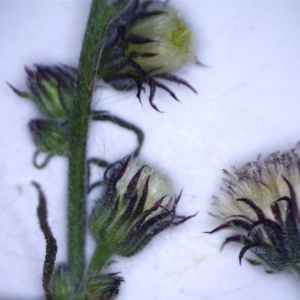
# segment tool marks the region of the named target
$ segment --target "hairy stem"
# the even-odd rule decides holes
[[[113,254],[113,253],[110,249],[106,248],[104,244],[98,244],[95,250],[88,269],[88,273],[89,275],[93,275],[98,274],[103,267],[108,263],[108,261]]]
[[[80,57],[77,81],[73,107],[71,112],[70,133],[70,146],[68,188],[68,265],[78,281],[82,278],[84,271],[84,263],[85,257],[84,252],[85,242],[84,244],[86,227],[85,224],[85,204],[87,184],[86,175],[86,143],[87,139],[90,110],[90,103],[94,85],[94,80],[98,67],[99,60],[106,30],[109,23],[127,4],[130,0],[115,1],[112,6],[113,1],[103,0],[93,0],[87,25]]]

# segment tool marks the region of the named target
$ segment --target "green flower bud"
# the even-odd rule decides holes
[[[92,300],[96,299],[107,300],[114,300],[117,295],[119,291],[119,287],[124,278],[117,276],[117,273],[111,273],[109,274],[101,274],[97,276],[90,277],[85,283],[85,300]]]
[[[164,84],[156,80],[154,76],[186,85],[195,92],[197,91],[185,80],[169,73],[195,61],[195,46],[192,32],[176,11],[168,6],[157,1],[152,1],[145,4],[141,4],[137,1],[132,1],[131,5],[112,22],[108,29],[106,37],[107,39],[102,53],[98,75],[107,83],[108,83],[118,90],[137,89],[137,96],[140,100],[140,94],[143,89],[143,84],[149,85],[150,91],[149,99],[150,103],[154,109],[159,110],[153,103],[155,92],[157,87],[164,89],[176,100],[178,100],[175,94]]]
[[[93,235],[97,242],[108,249],[113,253],[128,257],[133,255],[139,251],[157,234],[166,228],[183,222],[191,217],[176,217],[176,206],[181,196],[174,199],[171,195],[173,189],[169,179],[132,157],[127,157],[122,160],[109,167],[106,172],[107,189],[101,199],[97,201],[90,218],[90,228]]]
[[[19,96],[32,99],[38,107],[41,113],[50,118],[59,118],[68,116],[71,108],[75,88],[76,76],[76,72],[70,68],[55,65],[49,66],[36,64],[36,70],[31,70],[26,67],[25,69],[28,75],[27,84],[30,92],[28,94],[18,90],[11,85],[11,87]]]
[[[60,265],[59,265],[56,272],[52,277],[49,290],[51,297],[51,299],[56,300],[72,300],[76,298],[73,298],[75,291],[74,279],[71,273],[68,269],[64,264]]]
[[[95,299],[104,300],[114,300],[118,293],[120,285],[123,280],[122,277],[117,276],[117,273],[104,274],[100,274],[91,276],[85,276],[82,281],[80,290],[77,285],[75,279],[71,272],[65,264],[60,264],[57,269],[54,275],[52,276],[49,288],[49,295],[52,300],[97,300]]]
[[[129,57],[131,56],[133,61],[138,64],[141,68],[152,75],[166,73],[180,68],[194,61],[195,57],[195,47],[192,32],[176,11],[166,5],[156,4],[155,9],[163,12],[144,19],[138,19],[129,27],[128,36],[140,36],[147,39],[152,40],[152,42],[144,43],[127,43],[125,50],[125,55]],[[150,53],[153,55],[143,55],[143,53]]]
[[[234,169],[233,173],[224,171],[226,177],[222,191],[219,197],[215,197],[214,204],[215,212],[212,213],[221,220],[222,224],[208,233],[213,233],[223,229],[230,229],[236,231],[236,234],[225,239],[223,246],[230,242],[236,242],[244,245],[239,255],[240,264],[245,253],[249,250],[257,257],[257,260],[249,259],[247,260],[254,264],[264,264],[269,272],[292,269],[300,274],[300,191],[299,187],[300,179],[300,160],[299,149],[291,149],[293,150],[281,154],[278,152],[272,154],[264,160],[260,159],[254,162],[247,164],[239,169]]]
[[[68,148],[67,135],[64,128],[61,124],[57,122],[52,120],[35,119],[30,121],[29,128],[36,146],[40,151],[53,153],[59,155],[68,155]]]

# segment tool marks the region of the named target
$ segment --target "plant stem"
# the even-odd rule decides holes
[[[85,241],[85,204],[87,184],[86,179],[86,147],[90,109],[90,103],[94,86],[94,81],[97,70],[102,47],[106,30],[109,22],[128,4],[129,0],[118,1],[115,5],[108,4],[109,0],[93,0],[87,25],[80,57],[78,75],[75,94],[70,123],[70,147],[68,184],[68,265],[77,280],[82,278],[84,271],[84,263],[85,257],[84,253]]]
[[[109,259],[113,254],[113,252],[109,249],[104,246],[105,245],[99,244],[98,244],[95,250],[88,269],[88,273],[89,275],[93,275],[93,273],[99,273],[99,272],[102,268],[108,261]]]

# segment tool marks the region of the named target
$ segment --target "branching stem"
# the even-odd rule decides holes
[[[94,80],[97,70],[102,47],[105,37],[105,32],[110,21],[128,4],[129,0],[114,1],[112,6],[113,1],[103,0],[93,0],[87,25],[80,57],[76,89],[70,123],[70,146],[68,188],[68,266],[72,271],[77,280],[81,279],[84,273],[84,266],[85,256],[84,254],[86,225],[85,222],[85,206],[87,184],[86,175],[86,145],[90,112],[90,103],[94,86]]]

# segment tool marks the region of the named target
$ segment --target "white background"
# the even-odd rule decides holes
[[[116,263],[110,267],[110,271],[120,271],[125,280],[121,287],[118,299],[129,300],[248,299],[274,300],[278,299],[297,300],[300,294],[300,282],[296,275],[286,273],[267,275],[262,267],[250,266],[245,259],[240,267],[238,260],[239,245],[229,245],[220,253],[221,242],[230,232],[219,233],[211,236],[202,233],[215,227],[217,223],[209,215],[212,196],[218,194],[221,183],[223,168],[238,167],[261,154],[265,155],[277,150],[287,150],[300,141],[300,1],[181,1],[173,0],[174,4],[193,29],[198,46],[197,58],[209,67],[190,66],[175,73],[190,82],[198,91],[198,95],[176,84],[169,84],[182,102],[177,104],[165,91],[158,91],[155,102],[165,114],[158,113],[151,108],[144,94],[141,107],[133,92],[123,93],[105,89],[95,95],[93,107],[107,110],[140,126],[146,132],[146,140],[141,155],[142,159],[171,176],[177,193],[183,188],[184,192],[177,213],[189,215],[199,211],[196,217],[181,226],[163,232],[141,253],[130,259],[115,257]],[[44,170],[36,170],[32,164],[32,157],[35,150],[27,126],[29,119],[41,117],[32,102],[21,99],[10,90],[4,81],[8,81],[20,89],[26,90],[24,64],[31,68],[34,63],[52,64],[61,63],[76,66],[89,9],[90,1],[0,1],[0,95],[1,99],[0,118],[0,300],[43,300],[41,278],[45,243],[36,218],[37,194],[29,181],[36,180],[41,184],[48,198],[49,221],[59,246],[58,262],[66,261],[66,182],[67,162],[65,158],[55,157]],[[135,139],[132,134],[111,125],[93,123],[90,153],[114,161],[129,153],[135,146]],[[89,242],[89,254],[93,245]]]

